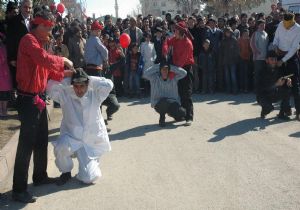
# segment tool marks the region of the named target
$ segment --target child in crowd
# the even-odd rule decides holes
[[[7,108],[8,100],[9,102],[11,96],[12,84],[11,77],[7,61],[7,55],[6,48],[3,42],[4,38],[5,40],[5,35],[2,33],[0,33],[0,117],[7,117]]]
[[[212,49],[210,45],[210,42],[207,38],[203,43],[203,51],[200,52],[199,59],[199,68],[201,69],[202,73],[202,93],[204,93],[204,94],[209,92],[212,93],[214,92],[214,76],[213,72],[214,64],[214,57],[212,51]]]
[[[249,83],[249,69],[251,52],[250,43],[249,30],[245,29],[241,32],[241,37],[238,39],[238,43],[240,52],[239,53],[240,57],[239,66],[239,84],[240,92],[248,93]]]
[[[102,34],[102,39],[101,40],[104,46],[108,48],[108,46],[109,38],[110,38],[108,34],[104,34],[103,36]]]
[[[226,89],[227,93],[230,93],[237,94],[238,89],[237,80],[237,70],[236,72],[237,65],[239,58],[239,52],[238,43],[235,37],[234,37],[232,29],[228,27],[224,29],[224,38],[221,42],[220,51],[221,49],[221,60],[222,60],[221,64],[224,66],[225,74]]]
[[[114,39],[119,46],[120,33],[120,29],[117,27],[115,27],[113,31],[114,35]]]
[[[155,30],[155,36],[153,40],[154,45],[156,54],[157,55],[156,58],[155,63],[157,64],[161,62],[162,60],[162,49],[163,43],[165,40],[165,36],[163,36],[163,29],[160,27],[156,27]]]
[[[141,45],[140,49],[142,58],[144,63],[143,70],[144,71],[154,65],[155,60],[156,58],[156,54],[154,45],[151,41],[152,37],[151,33],[145,31],[144,36],[145,41],[141,43]],[[144,90],[144,94],[146,95],[150,94],[150,82],[147,80],[143,80]]]
[[[131,97],[135,96],[140,97],[140,79],[142,70],[140,66],[141,62],[141,54],[139,51],[139,45],[136,43],[132,43],[130,47],[128,55],[126,65],[127,63],[127,70],[129,74],[129,97]]]
[[[68,58],[69,56],[69,52],[68,47],[64,44],[63,43],[63,35],[57,35],[55,44],[53,48],[53,50],[54,54],[59,56]],[[60,104],[57,102],[55,100],[53,104],[54,108],[60,108]]]
[[[258,20],[257,23],[257,29],[253,34],[250,40],[250,45],[253,53],[254,69],[254,88],[256,91],[258,83],[257,85],[257,83],[259,79],[260,71],[263,71],[265,67],[265,63],[267,52],[268,45],[269,41],[268,35],[265,30],[265,21],[263,20]]]
[[[120,47],[118,47],[116,42],[112,36],[109,40],[109,49],[108,47],[109,53],[109,62],[111,69],[113,78],[114,86],[116,91],[116,95],[118,96],[122,96],[123,92],[123,87],[122,83],[123,75],[124,57],[123,49]]]
[[[64,44],[63,43],[63,37],[62,35],[58,35],[56,38],[56,43],[54,47],[54,54],[59,56],[68,58],[69,56],[69,51],[66,45]]]

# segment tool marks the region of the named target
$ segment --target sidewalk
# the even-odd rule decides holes
[[[0,151],[0,193],[4,193],[3,192],[5,185],[9,179],[12,175],[12,173],[14,165],[16,152],[18,143],[19,133],[19,128],[15,133],[10,139],[6,145]],[[51,104],[47,106],[49,116],[53,109],[53,104],[51,101]]]

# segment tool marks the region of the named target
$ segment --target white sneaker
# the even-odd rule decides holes
[[[192,122],[191,120],[187,120],[185,124],[183,125],[187,126],[191,126]]]

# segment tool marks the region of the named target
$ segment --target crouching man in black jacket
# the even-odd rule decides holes
[[[293,75],[284,75],[277,66],[277,56],[275,51],[269,51],[267,57],[266,62],[267,66],[266,66],[265,70],[260,72],[257,91],[257,99],[262,108],[261,114],[261,118],[265,118],[267,114],[274,110],[274,106],[271,104],[276,102],[281,101],[280,110],[278,117],[283,120],[287,120],[290,118],[288,117],[290,110],[289,99],[291,83],[291,79],[289,78]]]

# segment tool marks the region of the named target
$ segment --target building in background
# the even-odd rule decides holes
[[[75,17],[81,20],[87,19],[86,18],[86,1],[84,0],[60,0],[60,2],[64,4],[66,8],[68,13],[72,13],[73,17]]]
[[[210,13],[220,16],[224,15],[225,13],[229,13],[230,15],[239,14],[243,12],[250,14],[254,12],[263,12],[268,15],[271,11],[271,4],[275,3],[276,4],[279,0],[243,0],[227,1],[219,0],[201,1],[206,3],[201,4],[199,0],[192,0],[188,1],[180,0],[140,0],[141,8],[142,13],[144,16],[150,14],[157,16],[163,17],[167,13],[171,13],[173,17],[178,14],[180,15],[185,13],[190,15],[191,13],[206,15]],[[296,1],[300,1],[300,0],[293,0]],[[190,5],[187,4],[189,1]]]
[[[150,14],[154,15],[155,16],[159,16],[159,17],[163,16],[167,13],[171,13],[173,17],[174,16],[177,14],[181,14],[182,12],[178,7],[175,1],[173,0],[140,0],[141,7],[142,9],[142,13],[144,16]]]

